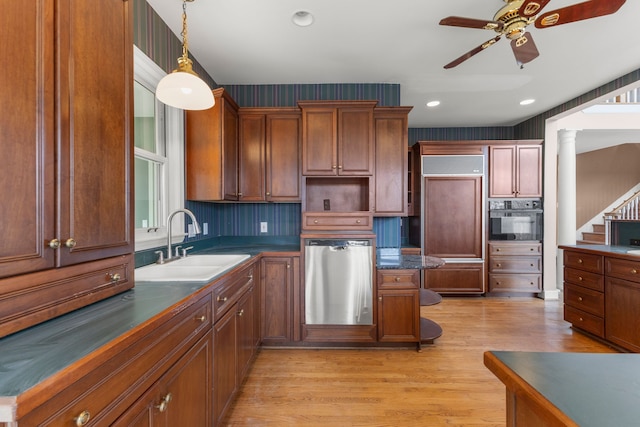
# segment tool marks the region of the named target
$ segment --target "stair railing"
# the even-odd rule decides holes
[[[633,195],[611,211],[604,213],[605,229],[605,241],[608,246],[611,242],[611,220],[640,220],[640,190]]]

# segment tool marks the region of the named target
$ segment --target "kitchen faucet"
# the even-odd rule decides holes
[[[181,212],[187,215],[191,218],[194,229],[195,234],[200,234],[201,230],[198,222],[194,214],[190,210],[186,209],[177,209],[168,216],[167,223],[167,230],[168,234],[167,241],[167,254],[166,259],[163,255],[162,251],[155,251],[160,254],[157,263],[162,264],[181,257],[178,255],[172,256],[171,246],[172,224],[172,219],[176,214]],[[186,254],[186,250],[182,252]]]

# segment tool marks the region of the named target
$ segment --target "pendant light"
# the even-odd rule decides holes
[[[187,1],[191,2],[194,0],[183,0],[182,29],[181,35],[183,39],[182,48],[182,55],[178,60],[178,68],[163,78],[159,83],[156,89],[156,96],[158,100],[170,106],[186,110],[203,110],[211,108],[215,103],[213,94],[207,83],[202,80],[192,69],[192,62],[188,57],[187,25],[186,4]]]

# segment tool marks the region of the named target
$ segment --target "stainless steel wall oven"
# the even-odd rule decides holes
[[[542,241],[543,231],[543,212],[541,199],[510,199],[506,200],[489,200],[489,240],[498,241]]]

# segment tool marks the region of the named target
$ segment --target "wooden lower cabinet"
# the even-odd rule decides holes
[[[294,295],[299,293],[300,256],[266,256],[261,259],[261,339],[263,345],[273,345],[284,344],[294,341],[299,341],[299,329],[294,323],[294,319],[299,318],[294,315],[296,305]],[[298,334],[293,334],[297,330]]]
[[[610,252],[581,249],[574,247],[561,247],[564,251],[564,318],[577,329],[601,338],[618,347],[633,352],[640,352],[640,270],[640,261],[631,256]]]
[[[160,427],[170,427],[180,425],[198,427],[207,427],[212,425],[211,401],[212,389],[211,364],[212,358],[212,334],[207,334],[184,355],[141,397],[112,425],[116,427],[124,426],[143,427],[149,426]]]
[[[488,285],[488,291],[495,294],[514,293],[536,293],[542,291],[542,244],[537,242],[506,242],[495,241],[489,242]]]
[[[213,326],[213,342],[214,346],[213,361],[214,394],[213,403],[214,424],[220,425],[233,401],[255,355],[257,350],[257,342],[255,320],[257,315],[255,298],[259,296],[254,281],[258,279],[258,264],[254,263],[234,274],[229,280],[230,285],[226,287],[228,293],[215,297],[214,304],[216,299],[225,300],[224,311],[215,313],[216,320]]]
[[[378,342],[420,342],[420,321],[419,270],[377,270],[378,309]]]
[[[462,263],[448,262],[444,265],[436,269],[428,269],[423,271],[423,279],[424,287],[433,291],[446,294],[477,294],[484,293],[484,262],[472,263]]]

